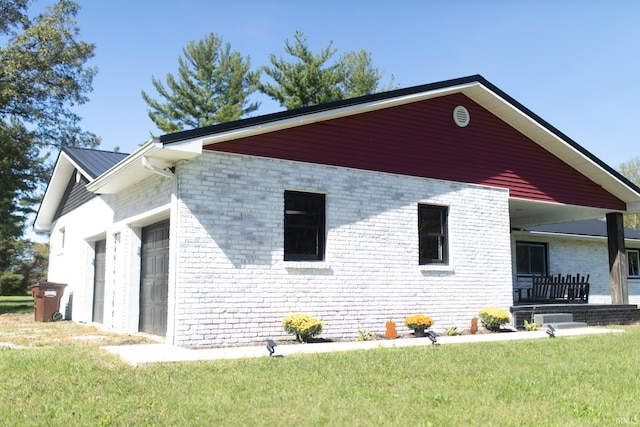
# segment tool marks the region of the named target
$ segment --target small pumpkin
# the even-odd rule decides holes
[[[385,323],[386,328],[385,335],[386,339],[393,339],[397,338],[398,334],[396,329],[396,325],[395,321],[391,320],[390,320]]]
[[[470,331],[471,334],[476,334],[478,331],[478,327],[477,322],[478,324],[478,319],[475,317],[474,316],[471,320],[471,324]]]

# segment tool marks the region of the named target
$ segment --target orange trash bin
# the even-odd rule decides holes
[[[57,283],[45,281],[38,281],[37,283],[29,287],[30,290],[34,299],[34,320],[38,322],[46,322],[62,320],[63,316],[59,311],[60,307],[60,300],[63,295],[66,284]]]

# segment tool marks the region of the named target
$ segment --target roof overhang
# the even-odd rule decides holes
[[[87,190],[99,194],[110,194],[117,193],[162,171],[182,160],[188,160],[202,154],[203,147],[214,144],[334,119],[393,107],[460,93],[466,96],[625,203],[627,212],[640,212],[640,188],[634,184],[509,96],[480,76],[471,76],[458,79],[386,92],[320,105],[270,114],[162,136],[158,139],[149,141],[123,160],[87,184]],[[511,226],[516,228],[540,224],[604,217],[607,210],[521,200],[512,198],[510,202]],[[47,231],[58,203],[46,203],[54,199],[60,200],[73,170],[77,165],[66,155],[59,160],[34,227],[38,231]]]
[[[609,239],[605,236],[599,236],[565,233],[561,233],[546,231],[518,230],[514,230],[513,234],[516,238],[525,236],[543,239],[548,238],[554,238],[569,239],[573,240],[606,242]],[[625,243],[636,245],[640,244],[640,239],[625,237]]]
[[[86,171],[78,164],[74,160],[70,155],[61,150],[58,156],[51,179],[45,192],[33,225],[34,231],[39,232],[46,232],[50,231],[52,222],[60,201],[63,197],[70,179],[76,170],[88,180],[92,179],[91,174]]]
[[[195,146],[200,147],[304,125],[430,99],[460,93],[468,97],[518,131],[616,197],[626,203],[626,212],[640,212],[640,188],[631,182],[559,131],[480,76],[471,76],[453,80],[366,96],[324,105],[277,113],[163,136],[159,138],[165,147],[191,149]],[[542,205],[537,209],[547,211],[549,217],[558,216],[550,211],[560,208],[571,210],[571,216],[582,219],[599,217],[599,210],[562,206],[546,206]]]
[[[609,211],[605,209],[545,202],[534,201],[514,198],[510,198],[509,202],[510,216],[510,225],[512,229],[518,229],[533,226],[585,220],[604,218]]]
[[[158,173],[157,170],[163,170],[173,166],[179,161],[192,159],[202,153],[202,146],[193,145],[173,146],[165,146],[156,140],[150,140],[133,153],[87,185],[87,190],[99,194],[115,194]]]

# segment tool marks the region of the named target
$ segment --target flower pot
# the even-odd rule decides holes
[[[415,337],[426,337],[426,333],[424,328],[416,328],[415,330],[414,328],[414,333]]]

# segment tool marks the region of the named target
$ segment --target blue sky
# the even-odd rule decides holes
[[[182,49],[190,40],[199,40],[212,31],[244,56],[250,56],[253,67],[268,65],[269,54],[284,55],[284,43],[297,29],[304,32],[312,49],[317,52],[331,41],[339,53],[363,49],[371,52],[374,65],[385,71],[384,83],[392,74],[401,88],[476,74],[481,75],[614,168],[640,155],[638,132],[640,109],[638,81],[640,68],[640,2],[634,1],[427,1],[326,0],[313,2],[297,1],[220,1],[78,0],[81,9],[77,18],[83,40],[96,44],[96,54],[91,64],[99,68],[88,103],[75,110],[83,117],[82,127],[102,137],[101,149],[111,150],[118,145],[122,152],[132,152],[152,134],[160,134],[147,115],[147,107],[140,95],[141,89],[155,95],[151,81],[152,75],[163,80],[167,73],[175,73]],[[268,98],[257,97],[263,103],[257,114],[270,113],[282,109]],[[39,5],[52,3],[40,0]]]

